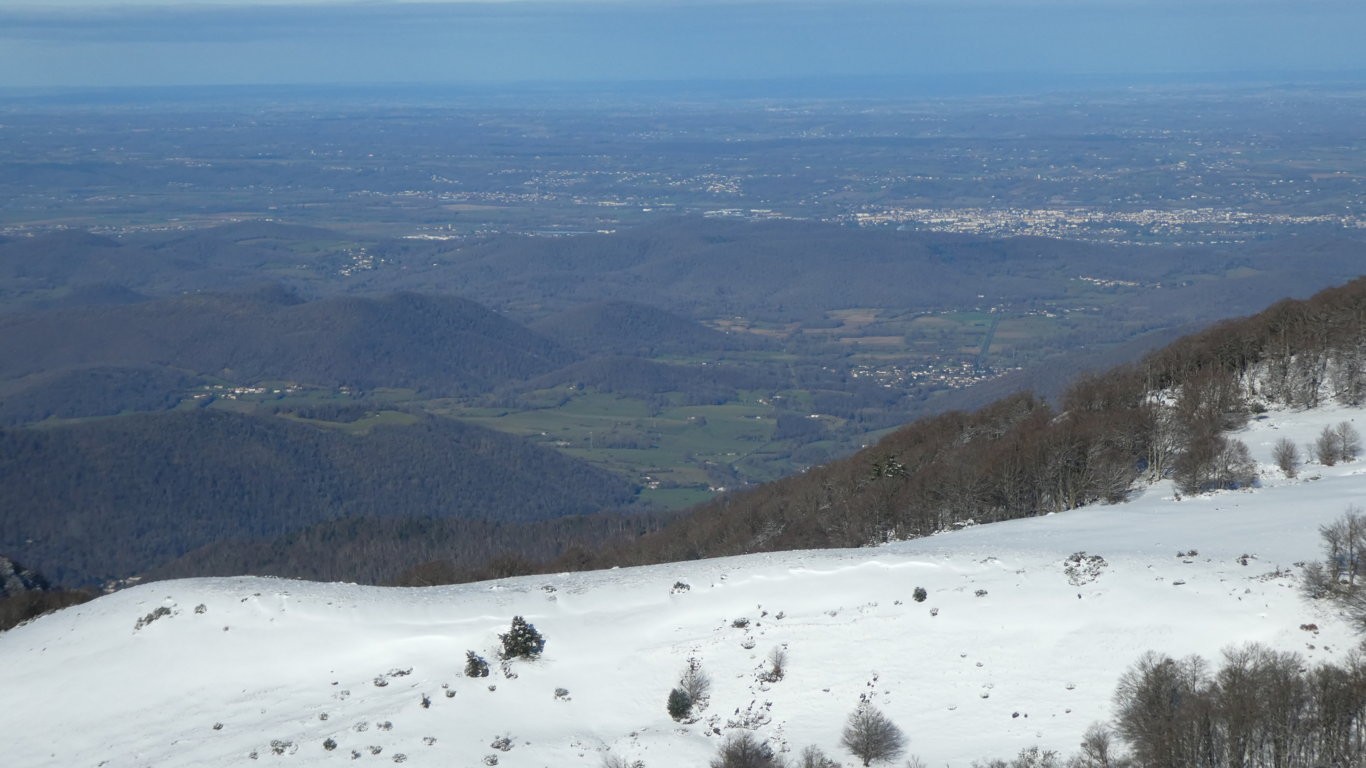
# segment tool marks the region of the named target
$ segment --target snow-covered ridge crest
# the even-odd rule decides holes
[[[1309,442],[1326,425],[1347,421],[1366,426],[1366,411],[1337,406],[1310,411],[1270,410],[1233,435],[1249,445],[1263,477],[1257,488],[1176,498],[1169,481],[1153,484],[1131,502],[988,525],[873,548],[779,553],[421,589],[390,589],[257,578],[205,579],[152,583],[100,598],[0,635],[0,688],[14,702],[3,729],[7,764],[29,766],[210,766],[346,762],[425,765],[598,766],[607,754],[659,768],[705,765],[724,736],[741,728],[793,753],[812,743],[851,765],[838,739],[846,717],[863,699],[872,701],[907,733],[909,750],[933,765],[965,766],[982,757],[1009,757],[1030,744],[1071,754],[1089,723],[1108,717],[1115,681],[1144,650],[1215,657],[1226,646],[1255,640],[1317,661],[1340,657],[1358,641],[1330,604],[1305,602],[1296,589],[1300,564],[1320,556],[1317,528],[1366,498],[1366,462],[1301,466],[1298,479],[1285,478],[1270,457],[1278,438]],[[664,704],[691,657],[713,680],[708,704],[690,724],[673,721]],[[525,616],[547,640],[540,659],[496,664],[498,639],[514,615]],[[462,668],[469,649],[494,661],[489,678],[466,678]],[[777,646],[788,653],[782,680],[765,680],[766,656]]]

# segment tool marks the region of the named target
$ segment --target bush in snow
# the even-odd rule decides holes
[[[323,748],[328,751],[335,750],[337,746],[337,742],[331,738],[327,738],[323,743]]]
[[[464,670],[466,676],[471,677],[487,677],[489,674],[489,667],[487,661],[472,650],[467,651],[467,658]]]
[[[917,602],[924,602],[927,598],[928,594],[926,589],[922,587],[916,587],[913,593],[913,599]]]
[[[172,609],[166,606],[160,606],[139,619],[135,623],[135,630],[139,630],[160,618],[171,615]]]
[[[607,755],[602,758],[601,768],[645,768],[644,762],[639,760],[631,761],[621,757],[613,755]]]
[[[768,667],[760,673],[759,679],[764,682],[776,682],[783,679],[788,658],[786,649],[779,646],[772,649],[767,657]]]
[[[1113,735],[1108,727],[1100,723],[1093,723],[1084,733],[1079,752],[1067,761],[1069,768],[1109,768],[1122,765],[1121,758],[1113,744]]]
[[[839,768],[839,764],[828,757],[819,747],[813,746],[808,746],[802,752],[794,768]]]
[[[710,768],[780,768],[782,764],[769,745],[756,737],[753,733],[746,731],[729,736],[720,747],[717,755],[709,764]]]
[[[1299,449],[1293,441],[1286,438],[1282,438],[1276,442],[1273,451],[1273,459],[1277,465],[1288,478],[1296,478],[1301,458]]]
[[[1251,485],[1257,478],[1256,464],[1252,459],[1246,445],[1238,440],[1231,440],[1220,435],[1214,434],[1191,440],[1186,449],[1174,463],[1172,476],[1179,491],[1185,494],[1194,494],[1215,489],[1235,489]]]
[[[841,736],[841,744],[861,760],[864,766],[869,766],[874,762],[893,761],[904,752],[906,739],[901,730],[888,718],[873,706],[865,704],[851,713]]]
[[[510,751],[513,745],[512,740],[509,736],[501,736],[496,738],[490,743],[490,747],[505,752]]]
[[[1315,442],[1314,451],[1320,463],[1330,467],[1340,461],[1354,461],[1360,451],[1361,441],[1360,435],[1349,422],[1344,421],[1333,427],[1325,427]]]
[[[545,640],[532,624],[528,623],[521,615],[513,617],[509,631],[498,636],[502,644],[501,657],[506,660],[516,658],[535,658],[541,654],[545,644]]]
[[[673,688],[667,697],[666,708],[669,714],[674,720],[681,721],[689,717],[692,711],[693,701],[683,689],[679,688]]]

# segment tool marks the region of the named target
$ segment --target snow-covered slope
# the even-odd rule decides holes
[[[850,765],[856,762],[838,746],[840,728],[862,697],[871,697],[909,736],[909,750],[933,765],[965,766],[978,757],[1008,757],[1033,743],[1071,754],[1088,724],[1107,717],[1117,676],[1145,649],[1213,657],[1230,644],[1256,640],[1322,660],[1347,652],[1358,640],[1327,605],[1305,603],[1296,592],[1297,563],[1319,557],[1317,526],[1366,501],[1366,462],[1305,467],[1299,480],[1286,480],[1270,462],[1271,445],[1281,436],[1308,443],[1325,424],[1351,419],[1366,430],[1366,411],[1275,412],[1238,434],[1263,464],[1262,488],[1175,499],[1168,483],[1154,486],[1129,503],[998,524],[872,549],[795,552],[424,589],[387,589],[254,578],[165,581],[119,592],[0,635],[0,689],[8,705],[0,729],[2,763],[15,766],[202,766],[343,763],[478,767],[492,754],[503,767],[598,766],[607,752],[657,768],[706,765],[723,735],[743,721],[778,746],[817,745]],[[675,724],[664,703],[690,656],[714,679],[710,703],[694,724]],[[548,640],[540,660],[512,662],[507,677],[494,661],[497,636],[517,613],[526,616]],[[786,676],[778,682],[760,682],[765,656],[777,645],[788,649]],[[467,678],[461,671],[470,648],[495,664],[490,678]],[[1104,558],[1086,564],[1069,575],[1066,560],[1077,551]],[[163,606],[171,612],[139,627],[137,622]],[[490,746],[502,736],[511,737],[507,752]],[[924,603],[912,599],[917,585],[929,591]]]

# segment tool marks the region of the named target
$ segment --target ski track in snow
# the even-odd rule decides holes
[[[817,745],[846,765],[858,763],[839,747],[839,730],[862,696],[872,700],[909,736],[908,751],[934,765],[967,766],[974,758],[1011,757],[1030,744],[1071,755],[1089,723],[1107,718],[1117,677],[1145,650],[1217,659],[1222,648],[1252,640],[1300,653],[1311,661],[1340,657],[1359,640],[1330,605],[1305,602],[1297,592],[1298,563],[1319,559],[1318,526],[1366,502],[1366,460],[1326,468],[1310,462],[1290,481],[1270,462],[1272,444],[1285,435],[1305,446],[1326,425],[1349,419],[1366,432],[1366,410],[1327,408],[1312,411],[1274,411],[1235,434],[1262,464],[1261,488],[1175,499],[1170,482],[1147,487],[1130,502],[984,526],[874,548],[776,553],[587,573],[526,577],[450,587],[398,589],[246,577],[155,582],[100,598],[0,635],[0,690],[10,704],[0,731],[3,764],[17,766],[205,766],[405,763],[476,768],[494,754],[502,767],[598,766],[607,752],[657,768],[705,765],[732,724],[745,721],[781,749]],[[714,681],[709,702],[692,724],[671,721],[664,703],[691,655]],[[544,656],[500,669],[494,647],[515,613],[523,615],[547,638]],[[786,677],[770,684],[758,678],[774,646],[788,649]],[[464,677],[465,650],[476,650],[491,661],[489,678]],[[1077,551],[1105,559],[1068,577],[1067,558]],[[136,622],[164,605],[172,611],[135,630]],[[507,752],[490,745],[502,735],[512,740]],[[923,604],[911,598],[918,585],[929,592]]]

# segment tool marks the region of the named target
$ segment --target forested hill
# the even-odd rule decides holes
[[[43,429],[0,430],[0,550],[32,566],[59,583],[72,585],[139,574],[214,541],[279,535],[343,517],[394,518],[455,518],[510,522],[583,514],[628,504],[636,491],[627,481],[558,453],[512,437],[444,419],[399,414],[404,422],[360,432],[273,417],[254,417],[206,409],[197,411],[131,415]]]
[[[572,352],[473,302],[461,298],[403,293],[376,298],[345,297],[306,301],[285,290],[274,288],[243,293],[190,295],[131,304],[16,313],[0,316],[0,380],[42,372],[88,366],[159,366],[246,383],[268,380],[285,380],[320,386],[405,387],[441,393],[484,391],[499,384],[551,371],[577,359]]]
[[[953,412],[915,422],[849,458],[751,490],[730,494],[694,509],[663,530],[607,552],[596,565],[676,561],[760,551],[862,545],[894,538],[923,536],[969,522],[981,523],[1036,515],[1102,501],[1120,501],[1142,482],[1169,476],[1183,494],[1255,483],[1257,468],[1233,433],[1266,406],[1313,407],[1327,401],[1356,406],[1366,402],[1366,277],[1302,301],[1284,301],[1253,317],[1223,323],[1146,356],[1139,362],[1078,381],[1067,390],[1059,409],[1027,393],[1009,397],[975,412]],[[1351,439],[1342,437],[1342,451],[1350,450]]]
[[[709,354],[719,350],[748,349],[758,346],[756,337],[723,334],[697,322],[651,306],[629,302],[613,301],[593,303],[564,311],[530,324],[531,329],[585,355],[618,355],[639,356]]]

